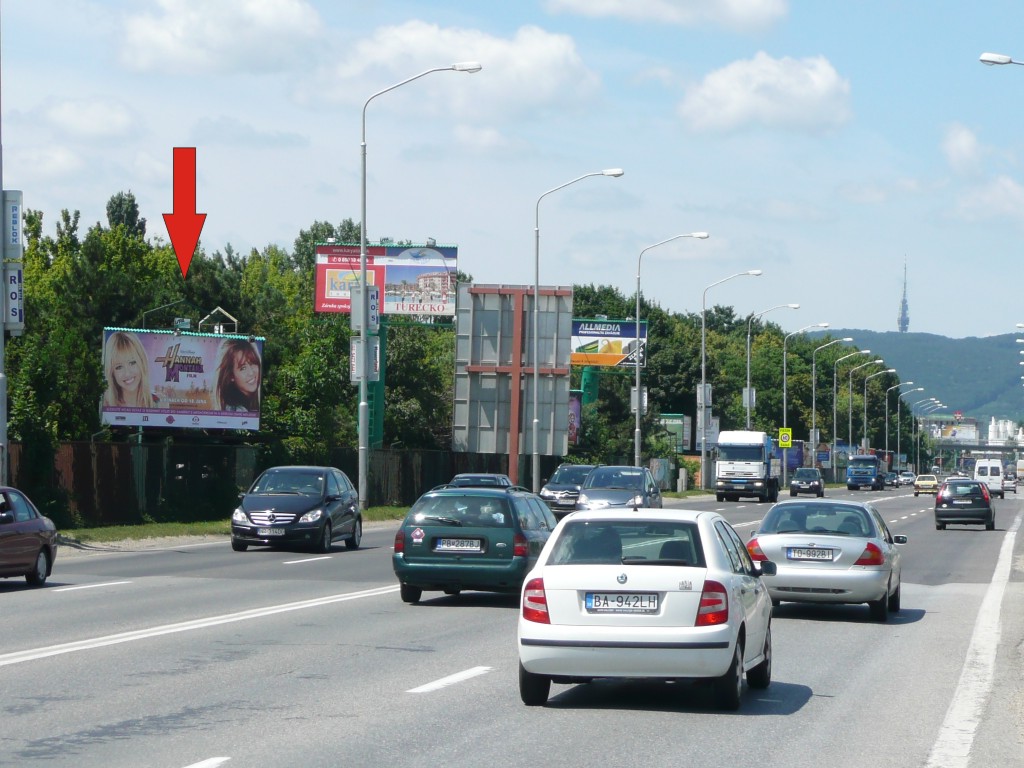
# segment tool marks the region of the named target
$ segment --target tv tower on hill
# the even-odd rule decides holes
[[[898,332],[903,333],[908,332],[909,326],[909,310],[907,296],[907,268],[905,259],[904,270],[904,281],[902,299],[900,305],[900,309],[898,319]]]

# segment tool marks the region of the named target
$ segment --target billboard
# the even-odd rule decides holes
[[[105,388],[100,407],[101,423],[113,425],[259,430],[264,338],[237,335],[183,333],[105,327],[102,352]]]
[[[636,364],[637,328],[635,320],[573,319],[572,324],[571,349],[571,365],[580,365],[633,368]],[[641,321],[640,326],[640,365],[645,366],[645,358],[647,327],[646,321]]]
[[[367,282],[380,288],[383,295],[380,310],[380,314],[454,316],[456,299],[457,246],[415,246],[388,246],[367,246]],[[315,311],[321,312],[351,313],[352,288],[360,280],[360,256],[358,244],[317,244],[316,251]]]

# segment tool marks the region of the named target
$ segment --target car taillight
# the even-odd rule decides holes
[[[761,561],[767,561],[767,557],[763,552],[756,537],[750,539],[747,544],[746,547],[752,560],[760,562]]]
[[[529,544],[526,538],[522,534],[516,533],[513,540],[513,556],[526,557],[529,553]]]
[[[986,502],[990,502],[991,498],[987,484],[981,484],[983,496]]]
[[[394,547],[394,553],[404,553],[405,537],[405,530],[400,530],[395,534]]]
[[[880,565],[884,564],[884,556],[880,548],[872,542],[868,542],[864,550],[854,565]]]
[[[710,626],[722,624],[728,622],[728,597],[725,587],[719,582],[711,580],[705,580],[696,619],[695,626]]]
[[[541,578],[533,578],[524,586],[522,605],[522,615],[524,619],[538,623],[550,624],[550,620],[547,605],[543,581]]]

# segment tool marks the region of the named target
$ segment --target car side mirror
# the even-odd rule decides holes
[[[759,566],[758,570],[760,575],[776,576],[777,572],[777,564],[771,561],[762,561],[757,564]]]
[[[0,515],[0,525],[9,524],[14,524],[14,516],[13,512],[2,512]]]
[[[894,543],[902,545],[907,543],[908,539],[907,535],[897,534],[898,535],[893,535],[893,539]]]

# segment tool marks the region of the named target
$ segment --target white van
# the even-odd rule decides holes
[[[1002,482],[1002,462],[998,459],[978,459],[975,465],[974,478],[987,484],[991,496],[997,496],[1000,498],[1005,498]]]

